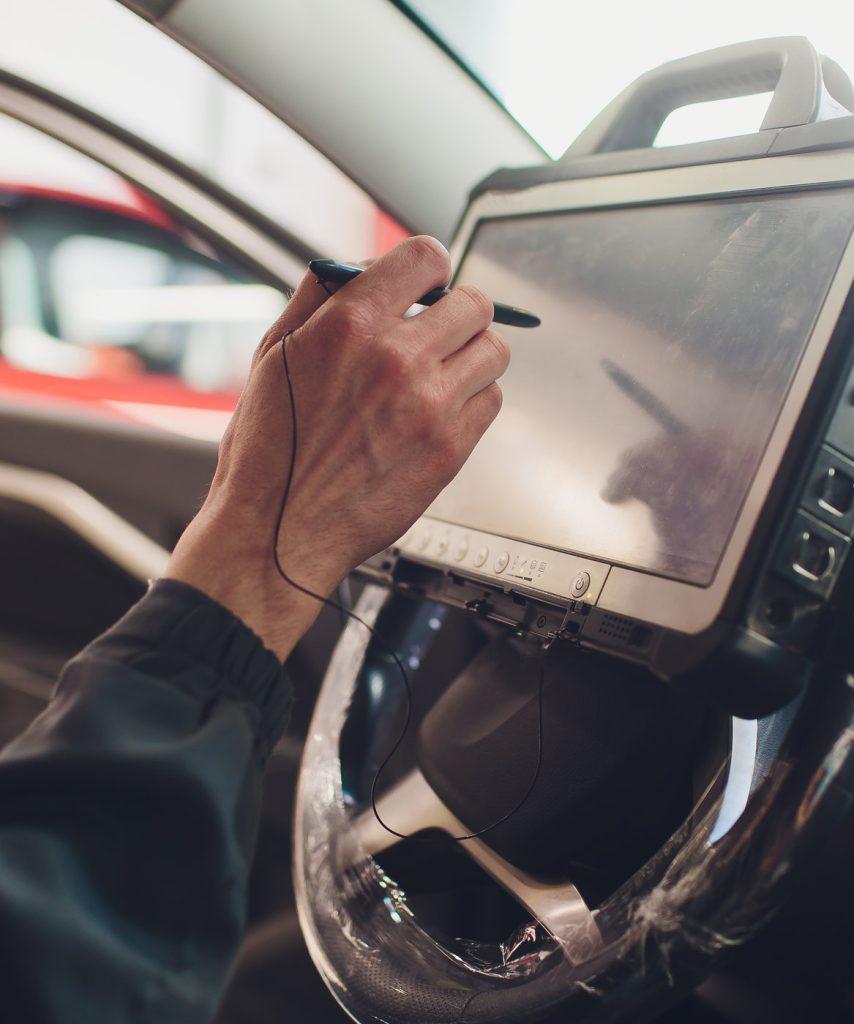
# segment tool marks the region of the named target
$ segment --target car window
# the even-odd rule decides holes
[[[305,139],[194,54],[113,0],[3,0],[4,21],[15,30],[0,33],[0,66],[33,81],[109,119],[207,175],[281,225],[319,255],[356,259],[378,255],[408,233],[372,200],[370,196]]]
[[[0,116],[0,391],[27,399],[80,401],[116,416],[204,437],[218,437],[247,374],[254,347],[285,304],[285,293],[243,270],[174,220],[151,199],[108,170],[29,127]],[[28,150],[35,161],[29,171],[24,158]]]
[[[54,245],[48,260],[49,289],[54,306],[56,333],[87,359],[79,366],[82,372],[152,373],[173,375],[193,390],[236,393],[244,381],[253,349],[264,331],[281,311],[284,296],[271,287],[238,276],[213,260],[179,247],[157,248],[149,243],[84,233],[65,236]]]
[[[735,42],[776,36],[803,35],[854,77],[854,4],[838,0],[749,0],[719,0],[702,16],[683,0],[648,0],[644,3],[579,4],[560,0],[410,0],[401,4],[430,28],[497,97],[553,158],[557,158],[601,109],[635,78],[662,63]],[[703,105],[662,128],[659,144],[674,144],[755,131],[769,102],[767,97]]]

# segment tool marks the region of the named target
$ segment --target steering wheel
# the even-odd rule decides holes
[[[673,998],[673,989],[696,984],[721,953],[753,936],[779,904],[794,873],[827,838],[850,806],[854,775],[854,684],[844,673],[825,672],[795,703],[760,723],[717,718],[713,727],[692,717],[682,752],[705,736],[705,774],[679,819],[664,815],[648,830],[653,799],[631,820],[641,787],[625,777],[645,774],[639,746],[619,766],[617,789],[587,761],[581,786],[587,796],[566,813],[566,775],[555,783],[552,750],[565,766],[586,737],[564,742],[529,684],[520,697],[511,681],[486,702],[469,672],[463,688],[477,699],[429,695],[430,706],[390,765],[384,764],[399,732],[405,696],[395,663],[363,626],[351,620],[339,641],[319,696],[307,738],[298,787],[294,840],[297,907],[310,955],[337,1001],[356,1021],[386,1023],[624,1020]],[[440,606],[393,595],[384,586],[368,585],[355,611],[394,648],[413,674],[413,695],[418,704],[419,664],[451,645]],[[509,897],[517,916],[499,916],[492,933],[456,937],[467,916],[454,911],[450,926],[437,927],[430,903],[443,903],[449,845],[463,868],[451,871],[475,920],[484,878]],[[599,846],[616,867],[606,885],[568,850],[595,817],[581,813],[604,786],[596,812],[608,821]],[[478,774],[484,739],[498,736],[504,780],[466,802],[453,785]],[[457,773],[435,753],[459,720],[464,758]],[[668,730],[679,730],[684,708],[674,718],[665,696],[636,735],[648,733],[662,717]],[[573,691],[571,651],[547,686],[555,695]],[[538,760],[530,710],[539,706],[547,724]],[[529,727],[518,753],[508,739],[522,707]],[[460,820],[454,810],[475,805],[484,802],[481,820]],[[406,864],[402,849],[409,850],[408,874],[422,894],[413,899],[411,881],[392,877]],[[502,806],[511,812],[505,825],[490,830],[491,817]],[[376,812],[371,807],[372,782],[382,768]],[[723,726],[726,742],[717,755],[710,740]],[[503,941],[493,936],[503,920],[512,921]],[[615,743],[595,741],[606,760]],[[609,808],[614,791],[629,798]],[[639,847],[631,838],[639,829],[645,836]]]

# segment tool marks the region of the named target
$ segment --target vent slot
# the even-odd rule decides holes
[[[598,627],[597,634],[603,637],[607,637],[613,642],[620,644],[628,643],[635,624],[633,620],[610,613],[605,613]]]

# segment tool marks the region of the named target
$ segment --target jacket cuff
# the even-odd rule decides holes
[[[115,624],[74,659],[116,660],[172,684],[205,704],[222,698],[246,703],[252,710],[262,754],[266,756],[280,737],[287,723],[292,699],[292,687],[280,660],[265,647],[259,637],[228,609],[191,585],[172,579],[161,579],[152,582],[146,595]]]

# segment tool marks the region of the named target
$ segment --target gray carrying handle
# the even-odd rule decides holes
[[[733,44],[667,63],[639,77],[610,103],[575,140],[562,159],[573,159],[579,156],[647,147],[651,146],[667,116],[680,107],[694,103],[774,91],[760,130],[807,124],[854,110],[854,91],[847,76],[835,62],[820,57],[807,38],[800,36],[789,36]]]

